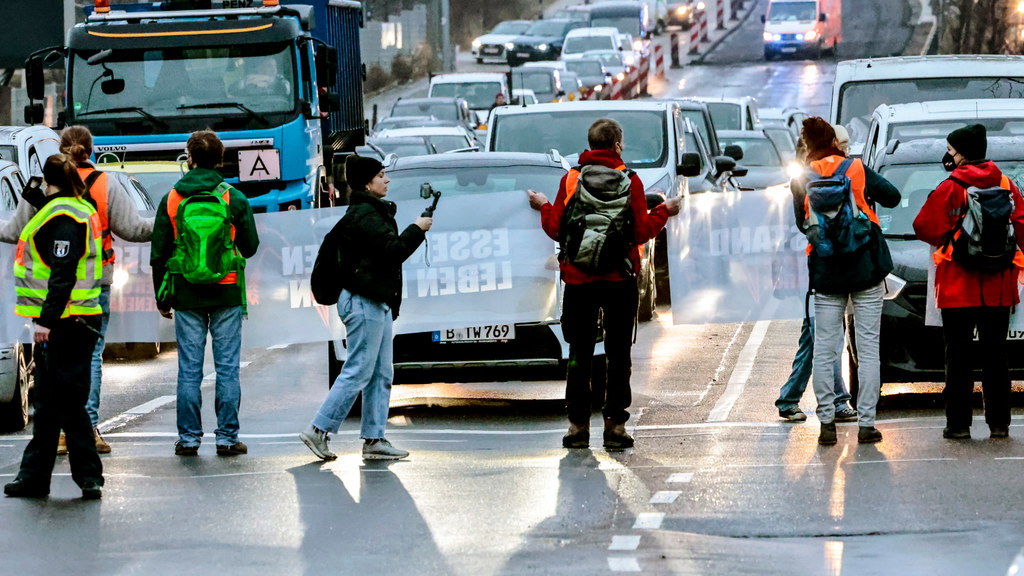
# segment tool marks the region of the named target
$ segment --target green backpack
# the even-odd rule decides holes
[[[223,198],[230,189],[229,185],[222,182],[214,191],[197,193],[183,199],[178,206],[174,219],[176,228],[175,248],[173,256],[167,262],[167,272],[160,290],[160,300],[174,297],[174,278],[180,276],[191,284],[218,284],[231,273],[237,273],[237,283],[241,291],[243,311],[246,307],[244,279],[245,259],[238,255],[232,235],[232,223],[229,203]]]

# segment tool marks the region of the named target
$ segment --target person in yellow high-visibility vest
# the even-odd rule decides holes
[[[61,428],[65,431],[73,480],[81,488],[84,499],[99,499],[104,481],[86,403],[91,385],[91,358],[99,335],[101,308],[99,300],[102,271],[102,230],[95,206],[81,197],[87,191],[73,160],[65,154],[56,154],[47,159],[43,169],[45,196],[37,212],[24,227],[19,238],[14,267],[17,315],[32,318],[34,323],[35,407],[33,437],[26,448],[17,478],[3,488],[9,497],[43,497],[48,496]]]

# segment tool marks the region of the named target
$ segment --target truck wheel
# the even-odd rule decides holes
[[[29,394],[32,384],[32,369],[31,362],[28,357],[28,351],[25,345],[16,346],[18,374],[16,380],[14,393],[11,402],[0,404],[0,430],[7,431],[19,431],[25,428],[29,421]]]

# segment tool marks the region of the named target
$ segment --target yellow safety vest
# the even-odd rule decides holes
[[[61,317],[66,318],[72,315],[97,315],[103,313],[99,301],[102,272],[102,228],[95,208],[85,200],[77,198],[58,198],[52,200],[37,212],[24,228],[19,238],[14,265],[15,284],[17,297],[15,313],[21,317],[40,318],[43,304],[48,294],[51,270],[42,259],[34,238],[42,227],[56,216],[67,216],[86,226],[86,249],[77,266],[75,284],[72,290],[70,299]]]

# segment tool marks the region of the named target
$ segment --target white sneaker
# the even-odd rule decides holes
[[[368,440],[363,444],[362,455],[363,459],[370,460],[395,460],[408,457],[410,452],[394,447],[387,439],[381,438],[382,439]]]
[[[338,456],[330,451],[328,446],[329,438],[327,432],[317,429],[311,423],[304,432],[300,432],[299,437],[308,448],[318,457],[326,461],[335,460]]]

